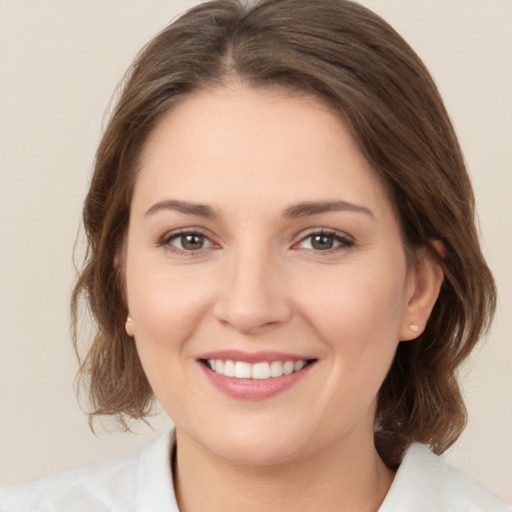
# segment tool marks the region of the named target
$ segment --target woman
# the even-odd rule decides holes
[[[155,395],[176,425],[176,432],[130,457],[2,491],[2,510],[369,510],[511,510],[507,505],[427,450],[440,454],[458,438],[465,424],[465,409],[454,373],[488,325],[496,302],[492,277],[481,255],[473,219],[473,195],[457,141],[434,84],[418,57],[386,23],[359,5],[341,0],[266,0],[247,7],[230,0],[199,5],[167,28],[143,50],[128,74],[126,85],[98,150],[95,171],[83,213],[90,252],[72,297],[76,323],[80,298],[85,298],[99,328],[80,372],[89,385],[94,415],[114,415],[124,427],[131,418],[145,417]]]

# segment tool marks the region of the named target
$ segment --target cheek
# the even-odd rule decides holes
[[[185,356],[186,342],[193,334],[209,307],[211,286],[205,281],[204,276],[196,276],[192,273],[172,267],[161,261],[155,262],[145,255],[133,250],[127,263],[126,278],[127,295],[129,310],[132,317],[136,342],[141,360],[148,374],[153,367],[169,364]],[[172,358],[166,356],[172,354]]]
[[[332,413],[332,425],[343,424],[351,417],[355,421],[369,410],[391,365],[399,340],[399,330],[404,301],[405,265],[403,272],[395,271],[383,274],[377,270],[365,272],[353,270],[323,283],[322,288],[319,281],[310,284],[309,300],[304,299],[301,308],[311,329],[316,333],[329,355],[327,361],[330,366],[321,396],[317,397],[319,408],[330,408],[333,402],[345,405]]]
[[[307,287],[309,294],[301,294],[302,300],[300,308],[309,324],[316,331],[326,347],[331,352],[333,364],[337,366],[337,374],[346,376],[351,375],[358,381],[375,380],[374,385],[381,385],[377,381],[384,379],[399,341],[399,334],[405,298],[405,263],[397,259],[394,264],[386,265],[386,271],[379,265],[369,266],[345,267],[336,275],[331,275],[329,279],[321,279],[311,280]]]
[[[345,268],[338,272],[321,279],[317,276],[308,283],[304,283],[302,288],[309,293],[300,292],[302,310],[309,313],[309,317],[317,326],[320,330],[332,333],[337,332],[341,335],[347,334],[355,328],[358,333],[374,331],[384,335],[386,326],[397,333],[404,304],[405,276],[405,264],[402,271],[389,271],[389,266],[387,272],[381,271],[377,268]],[[397,264],[398,269],[402,266]]]
[[[180,417],[180,412],[192,398],[190,393],[185,396],[175,391],[184,388],[190,389],[189,383],[193,366],[189,364],[193,347],[189,340],[194,338],[208,309],[209,294],[205,286],[200,290],[191,277],[185,278],[177,273],[173,275],[158,269],[153,272],[147,272],[143,275],[134,275],[127,281],[128,287],[129,303],[134,325],[136,346],[144,371],[157,398],[169,415]]]

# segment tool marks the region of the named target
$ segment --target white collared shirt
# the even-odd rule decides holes
[[[124,457],[45,477],[33,482],[0,489],[0,512],[179,512],[173,486],[170,459],[171,448],[175,442],[172,431],[136,453]],[[407,450],[389,492],[378,512],[512,512],[512,508],[463,472],[450,466],[442,459],[433,454],[422,444],[413,444]]]

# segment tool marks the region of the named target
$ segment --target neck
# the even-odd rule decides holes
[[[262,510],[269,512],[291,510],[298,512],[316,510],[327,512],[376,512],[385,497],[395,474],[382,462],[375,449],[372,441],[364,443],[345,442],[340,446],[331,446],[323,452],[279,464],[254,466],[236,464],[216,456],[190,438],[177,431],[178,448],[175,472],[175,488],[180,512],[198,512],[206,510],[210,512],[251,512]]]

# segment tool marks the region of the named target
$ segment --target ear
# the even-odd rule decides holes
[[[431,245],[418,249],[415,256],[415,260],[408,271],[406,300],[401,321],[399,336],[401,341],[413,340],[419,336],[424,330],[440,291],[444,276],[440,263],[445,254],[445,248],[440,240],[432,240]]]

